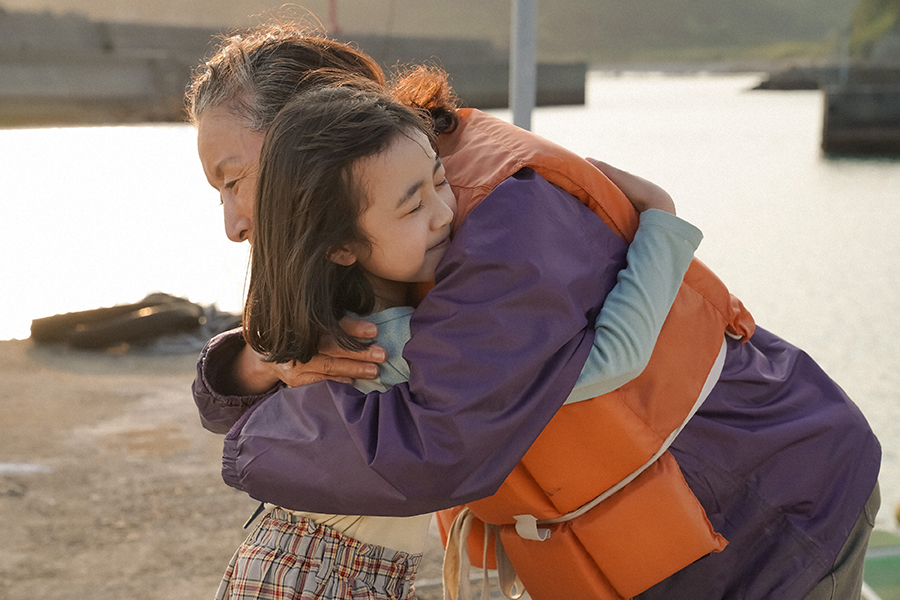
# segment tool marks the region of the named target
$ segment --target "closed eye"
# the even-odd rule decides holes
[[[232,180],[227,182],[223,185],[223,189],[231,190],[241,181],[249,175],[246,173],[239,176]]]
[[[220,205],[224,205],[224,194],[226,191],[230,192],[234,195],[234,188],[243,177],[239,177],[235,179],[228,182],[224,183],[220,192]]]

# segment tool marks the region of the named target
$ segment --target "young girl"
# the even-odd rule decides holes
[[[346,348],[362,348],[367,342],[345,334],[338,321],[348,313],[377,323],[380,343],[390,355],[377,381],[357,380],[361,390],[385,389],[410,377],[409,367],[401,356],[419,284],[430,284],[451,241],[450,237],[456,206],[426,118],[380,94],[344,86],[308,92],[282,110],[268,131],[261,154],[250,282],[244,316],[245,339],[272,362],[306,361],[317,352],[321,336],[331,335]],[[426,540],[431,514],[409,517],[347,516],[294,511],[274,507],[236,553],[219,589],[218,598],[414,598],[413,580]],[[676,218],[669,195],[650,185],[626,188],[642,215],[640,229],[627,253],[627,265],[597,318],[593,351],[568,401],[577,402],[614,389],[642,372],[701,235],[694,227]],[[582,219],[585,208],[574,199],[568,208]]]

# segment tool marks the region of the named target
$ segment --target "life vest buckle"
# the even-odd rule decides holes
[[[548,528],[538,528],[538,522],[537,518],[529,514],[515,515],[516,525],[516,531],[520,537],[530,540],[539,541],[546,541],[551,536],[551,530]]]

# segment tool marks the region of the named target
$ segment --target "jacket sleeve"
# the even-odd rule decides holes
[[[573,391],[566,400],[566,404],[593,398],[617,389],[640,375],[647,366],[663,325],[681,286],[682,281],[702,237],[700,230],[674,215],[660,210],[648,210],[640,214],[640,225],[626,254],[627,267],[618,273],[616,285],[608,294],[595,324],[593,346]]]
[[[230,383],[230,370],[237,355],[245,345],[240,328],[217,335],[209,341],[201,352],[197,365],[197,374],[192,385],[192,392],[203,427],[215,433],[227,433],[230,429],[250,407],[277,390],[280,386],[275,387],[265,394],[246,396],[231,394],[230,390],[234,388]]]
[[[623,265],[626,245],[577,200],[526,169],[499,185],[469,216],[459,229],[436,274],[436,284],[414,313],[404,356],[410,365],[410,381],[382,393],[365,393],[331,381],[280,390],[247,411],[226,436],[222,471],[226,482],[256,498],[292,509],[346,514],[413,515],[453,506],[493,494],[562,404],[574,384],[590,349],[598,308]]]

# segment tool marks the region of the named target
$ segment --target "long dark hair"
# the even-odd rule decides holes
[[[398,136],[420,131],[433,140],[431,122],[425,112],[413,110],[370,88],[365,82],[354,82],[353,86],[324,88],[303,94],[286,106],[272,122],[262,147],[254,218],[255,228],[251,254],[251,275],[244,311],[244,339],[270,362],[307,361],[317,353],[321,336],[330,334],[344,349],[362,350],[368,342],[345,334],[338,321],[349,311],[367,315],[374,307],[374,293],[360,265],[341,266],[330,260],[331,253],[345,245],[369,243],[357,221],[368,204],[352,170],[359,160],[385,150]]]

